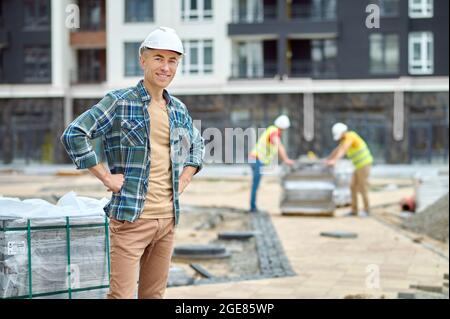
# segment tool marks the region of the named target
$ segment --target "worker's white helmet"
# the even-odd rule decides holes
[[[345,132],[346,133],[348,130],[348,126],[342,123],[337,123],[333,125],[332,130],[333,137],[335,141],[337,141],[341,139]]]
[[[139,54],[141,54],[143,48],[166,50],[173,51],[179,53],[183,55],[184,54],[184,50],[182,42],[178,35],[176,33],[174,29],[166,27],[160,27],[149,34],[141,45],[139,50]]]
[[[281,129],[286,129],[290,128],[291,124],[289,117],[285,115],[280,115],[275,121],[275,126],[276,126]]]

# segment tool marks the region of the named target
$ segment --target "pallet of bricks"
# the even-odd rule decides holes
[[[336,206],[334,202],[335,178],[332,168],[326,166],[323,161],[301,159],[295,163],[293,167],[288,169],[283,175],[282,180],[282,186],[283,192],[281,202],[281,211],[283,215],[331,216],[333,216]]]
[[[335,188],[334,192],[333,197],[334,202],[337,208],[346,207],[351,206],[351,192],[350,187],[354,170],[353,163],[349,160],[343,159],[338,161],[334,167],[333,170],[335,184]]]
[[[99,217],[71,217],[52,219],[22,219],[0,218],[0,299],[33,299],[37,298],[56,299],[102,299],[106,297],[109,285],[109,244],[108,221],[107,217],[97,216]]]

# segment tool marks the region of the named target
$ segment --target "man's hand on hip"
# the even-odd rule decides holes
[[[188,166],[186,167],[185,167],[179,179],[179,194],[181,195],[189,184],[190,184],[191,181],[193,176],[194,176],[198,169],[196,167],[192,167]]]
[[[108,192],[119,193],[122,188],[124,181],[124,175],[122,174],[119,174],[115,175],[110,175],[105,178],[103,182],[103,183],[107,188]]]
[[[109,170],[106,169],[103,165],[104,164],[97,164],[96,166],[89,168],[89,171],[95,176],[102,182],[109,192],[118,193],[119,193],[123,185],[124,181],[124,175],[122,174],[112,175]]]

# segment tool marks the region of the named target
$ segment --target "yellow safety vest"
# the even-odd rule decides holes
[[[352,162],[355,168],[356,169],[360,169],[373,163],[373,157],[365,141],[355,132],[348,132],[345,137],[344,144],[345,140],[349,139],[353,141],[352,145],[348,151],[347,156]]]
[[[278,145],[273,145],[269,140],[271,134],[280,130],[275,126],[273,125],[266,129],[266,130],[259,139],[257,143],[250,154],[258,159],[265,165],[269,165],[275,156],[278,155]]]

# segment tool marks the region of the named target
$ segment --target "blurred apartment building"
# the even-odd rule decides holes
[[[378,163],[448,163],[449,103],[449,55],[448,34],[449,2],[445,0],[0,0],[0,163],[60,163],[68,161],[58,139],[67,123],[93,105],[109,90],[135,85],[143,75],[138,62],[138,46],[148,33],[158,26],[163,25],[175,28],[183,40],[187,54],[170,89],[171,93],[179,97],[187,104],[194,119],[202,121],[202,128],[233,128],[266,127],[281,113],[289,114],[294,126],[284,137],[293,158],[310,150],[324,157],[334,146],[329,129],[335,121],[345,121],[368,141]],[[379,6],[381,18],[379,28],[369,28],[365,21],[371,13],[365,10],[370,3]],[[80,28],[71,28],[73,5],[79,8]]]

